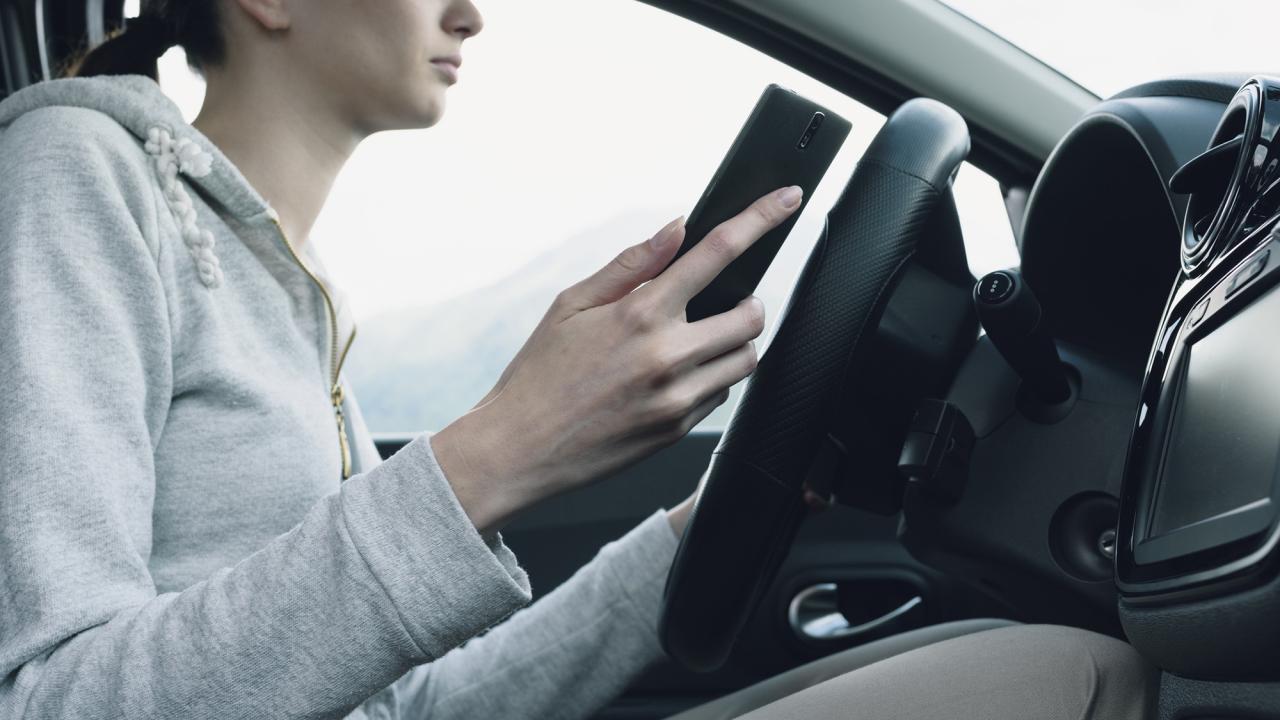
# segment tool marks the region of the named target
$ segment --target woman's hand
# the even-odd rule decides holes
[[[728,388],[751,373],[757,362],[753,341],[764,329],[764,308],[758,299],[750,297],[731,310],[693,323],[685,322],[685,305],[747,247],[794,212],[800,203],[800,188],[792,187],[770,193],[715,229],[664,272],[683,240],[684,224],[675,220],[646,242],[627,248],[600,271],[561,292],[494,388],[477,407],[431,437],[436,456],[471,521],[483,531],[497,528],[523,507],[612,472],[678,440],[727,398]]]

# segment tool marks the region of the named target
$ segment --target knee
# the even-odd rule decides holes
[[[984,646],[980,653],[989,666],[1014,676],[1030,671],[1036,678],[1036,682],[1027,684],[1029,690],[1042,681],[1052,680],[1053,684],[1042,688],[1049,694],[1060,698],[1069,705],[1077,705],[1083,718],[1144,718],[1152,716],[1159,674],[1131,645],[1116,638],[1082,629],[1055,625],[1020,625],[978,633],[972,639]]]

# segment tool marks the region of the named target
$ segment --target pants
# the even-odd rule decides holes
[[[1128,643],[1080,629],[1047,625],[1014,625],[1004,621],[971,620],[925,628],[872,643],[824,658],[675,716],[672,720],[724,720],[741,717],[745,720],[1046,720],[1140,720],[1153,717],[1158,674]]]

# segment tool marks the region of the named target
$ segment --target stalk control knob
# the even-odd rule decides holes
[[[999,270],[986,275],[974,286],[973,297],[978,317],[989,338],[1011,367],[1022,379],[1025,387],[1037,401],[1046,405],[1054,405],[1067,401],[1072,393],[1065,368],[1044,323],[1041,305],[1016,270]]]

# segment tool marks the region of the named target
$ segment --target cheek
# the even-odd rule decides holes
[[[343,97],[338,100],[356,120],[370,130],[418,127],[434,124],[443,109],[446,84],[430,62],[430,58],[455,51],[444,32],[434,32],[427,14],[431,3],[418,0],[376,0],[376,5],[354,2],[362,11],[344,19],[347,27],[335,35],[341,39],[341,47],[332,45],[318,59],[317,68]]]
[[[443,111],[446,85],[428,61],[412,53],[398,53],[383,47],[383,53],[371,66],[370,71],[361,73],[360,84],[351,88],[351,110],[358,117],[363,118],[362,124],[370,131],[420,128],[435,124]]]
[[[403,37],[403,30],[400,37],[373,34],[361,43],[358,51],[348,54],[343,68],[333,68],[343,79],[344,88],[358,102],[389,110],[404,102],[415,103],[423,91],[423,86],[429,80],[428,73],[432,69],[410,38]]]
[[[349,0],[326,0],[326,8],[331,15],[314,22],[324,25],[326,31],[317,50],[328,55],[323,62],[340,76],[366,82],[384,77],[409,64],[418,32],[413,26],[404,0],[375,0],[368,2]]]

